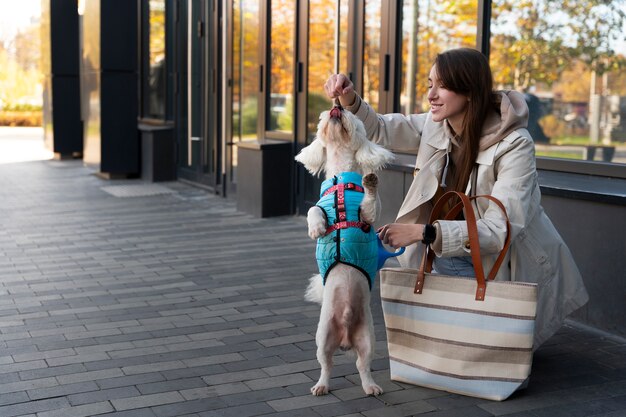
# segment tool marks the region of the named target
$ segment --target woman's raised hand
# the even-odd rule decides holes
[[[329,98],[334,99],[338,97],[343,107],[353,105],[356,97],[354,89],[354,85],[350,79],[344,74],[334,74],[329,77],[324,86],[325,91]]]

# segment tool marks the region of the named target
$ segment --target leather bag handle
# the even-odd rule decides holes
[[[510,222],[504,205],[496,198],[490,195],[469,196],[470,201],[480,198],[486,198],[494,202],[501,210],[506,220],[507,234],[503,247],[490,272],[486,279],[487,281],[494,280],[497,273],[503,261],[510,246],[511,241],[510,232]],[[459,202],[449,211],[444,220],[452,220],[456,218],[463,206],[462,202]],[[434,251],[431,257],[434,260]],[[432,270],[432,261],[431,263],[431,267],[428,271]]]
[[[486,198],[494,202],[502,211],[506,220],[507,230],[507,234],[503,248],[500,253],[486,279],[492,281],[495,277],[503,261],[510,246],[510,223],[504,205],[497,199],[490,195],[483,195],[468,197],[462,193],[454,191],[448,191],[440,197],[433,207],[429,221],[431,223],[438,219],[445,203],[456,195],[461,201],[454,206],[445,217],[446,221],[456,218],[461,209],[465,208],[465,216],[468,228],[470,251],[475,272],[475,276],[477,283],[476,296],[475,298],[478,302],[484,300],[486,288],[486,281],[480,253],[480,249],[476,219],[474,211],[471,205],[471,201],[480,198]],[[425,273],[432,271],[432,264],[435,256],[433,251],[427,246],[419,269],[416,283],[414,293],[421,294],[423,289]]]

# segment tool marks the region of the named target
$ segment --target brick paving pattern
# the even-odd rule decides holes
[[[504,402],[487,401],[393,382],[389,377],[384,327],[377,286],[374,290],[373,307],[378,344],[373,366],[375,379],[386,391],[380,397],[364,397],[352,356],[337,354],[330,395],[315,398],[308,392],[319,376],[314,339],[319,307],[302,300],[308,277],[315,272],[314,243],[307,237],[305,217],[291,216],[261,220],[236,211],[236,203],[179,182],[161,183],[158,188],[138,180],[104,181],[78,161],[40,161],[0,165],[0,416],[74,417],[89,416],[147,417],[178,416],[208,416],[396,417],[422,415],[437,417],[526,416],[626,416],[626,345],[623,340],[569,323],[536,353],[530,387]]]

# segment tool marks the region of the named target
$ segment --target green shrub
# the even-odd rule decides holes
[[[565,122],[559,119],[553,114],[549,114],[541,118],[539,122],[546,136],[553,138],[558,138],[564,135],[566,130],[566,126]]]
[[[241,119],[242,133],[245,137],[245,135],[255,134],[257,129],[258,112],[258,108],[257,99],[254,97],[248,97],[243,106],[241,114]]]
[[[283,131],[289,131],[287,132],[293,131],[294,126],[293,125],[293,112],[294,110],[293,101],[290,96],[286,102],[285,107],[285,111],[278,114],[277,117],[278,128]]]
[[[43,120],[43,116],[41,111],[0,111],[0,126],[27,127],[35,127],[42,126]]]
[[[12,104],[8,103],[10,104],[6,104],[2,107],[2,111],[23,112],[38,112],[42,111],[42,106],[40,105],[30,104],[26,103],[16,104]]]

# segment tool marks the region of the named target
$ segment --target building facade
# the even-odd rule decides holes
[[[190,182],[237,201],[238,208],[258,216],[302,214],[317,200],[320,180],[309,176],[292,158],[314,138],[319,113],[332,105],[323,92],[324,81],[334,72],[348,73],[360,95],[380,113],[414,113],[427,111],[427,74],[438,51],[461,46],[478,48],[490,58],[497,88],[524,91],[529,105],[545,207],[577,258],[592,300],[575,319],[607,331],[625,336],[626,252],[626,116],[626,58],[624,0],[573,5],[566,1],[557,9],[553,1],[518,2],[509,0],[198,0],[69,0],[42,0],[50,32],[48,54],[56,64],[48,73],[46,138],[57,156],[79,154],[105,178],[138,177],[151,181],[175,180]],[[412,178],[414,155],[397,155],[397,161],[380,175],[384,210],[382,222],[392,221]],[[67,95],[57,84],[61,81],[80,92]],[[62,98],[75,107],[51,105]],[[602,22],[600,34],[594,29],[593,21]],[[78,71],[62,62],[79,62]]]

